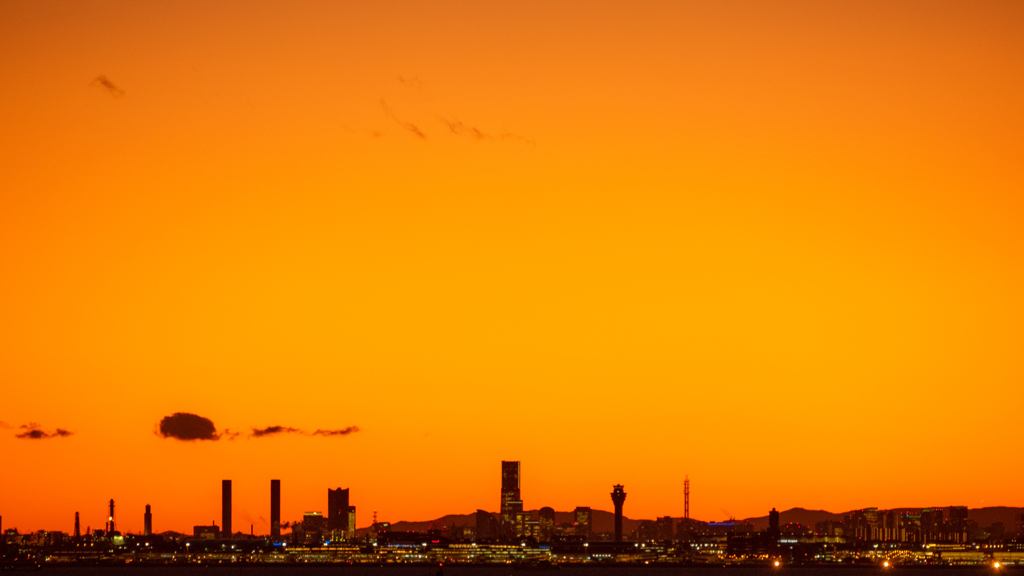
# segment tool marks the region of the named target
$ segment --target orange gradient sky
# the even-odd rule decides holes
[[[1023,505],[1017,424],[1024,395],[1024,5],[1018,1],[681,2],[59,2],[10,0],[0,3],[0,396],[0,510],[5,528],[71,530],[75,510],[85,526],[103,527],[106,500],[116,498],[121,529],[141,531],[144,504],[152,504],[157,532],[220,521],[220,479],[235,480],[235,529],[268,532],[270,478],[283,481],[283,521],[325,508],[327,487],[350,487],[359,522],[413,520],[499,507],[499,460],[522,460],[525,507],[610,507],[610,486],[625,483],[627,517],[681,516],[683,475],[693,479],[692,516],[707,520],[799,506],[840,511],[866,506]],[[233,440],[182,442],[155,435],[158,421],[175,412],[193,412],[241,435]],[[306,429],[360,427],[347,437],[248,437],[250,429],[272,424]],[[28,423],[74,435],[36,440],[14,438]]]

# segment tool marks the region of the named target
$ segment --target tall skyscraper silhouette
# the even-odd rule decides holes
[[[230,539],[233,537],[232,524],[232,480],[222,480],[222,525],[221,532],[223,538]]]
[[[144,522],[144,536],[152,536],[152,520],[151,507],[148,503],[145,507]]]
[[[328,509],[327,528],[332,534],[336,531],[343,531],[347,534],[349,526],[349,489],[338,489],[328,489]]]
[[[271,539],[274,542],[280,541],[281,536],[280,508],[281,504],[281,481],[277,479],[271,479],[270,509]]]
[[[74,533],[74,537],[78,539],[81,535],[80,530],[80,523],[79,512],[75,512]]]
[[[502,461],[502,473],[500,519],[503,535],[507,536],[511,534],[516,520],[516,514],[523,512],[523,506],[520,489],[520,461]]]
[[[622,531],[623,505],[627,495],[624,491],[624,485],[614,485],[611,495],[615,509],[615,521],[614,525],[615,533],[615,542],[622,542]]]

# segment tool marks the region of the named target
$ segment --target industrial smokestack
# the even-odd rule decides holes
[[[222,480],[222,537],[226,539],[231,539],[233,534],[232,529],[232,480]]]
[[[107,529],[108,532],[111,533],[115,531],[115,503],[112,498],[109,502],[109,513]]]
[[[281,481],[278,479],[271,479],[271,486],[270,505],[271,541],[278,542],[281,537],[281,524],[280,517],[281,495]]]

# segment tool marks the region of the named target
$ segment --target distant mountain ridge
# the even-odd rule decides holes
[[[1016,507],[994,506],[996,507],[968,508],[968,520],[976,522],[980,527],[987,527],[996,522],[1003,522],[1007,530],[1015,530],[1017,522],[1024,513],[1024,508]],[[833,513],[822,510],[807,510],[799,507],[780,512],[780,523],[784,525],[790,523],[799,523],[812,528],[817,522],[829,520],[836,521],[841,521],[845,515],[851,514],[853,510],[841,513]],[[756,530],[768,529],[768,515],[746,519],[754,524]],[[918,513],[924,508],[920,507],[893,507],[884,510],[897,510]]]
[[[1018,520],[1024,512],[1024,508],[1018,507],[995,506],[969,509],[967,518],[984,528],[996,522],[1003,522],[1007,530],[1014,530]],[[449,527],[476,527],[476,516],[474,512],[466,514],[449,514],[433,520],[419,521],[400,521],[391,524],[391,530],[423,532],[431,528],[438,529]],[[853,511],[835,513],[823,510],[809,510],[798,507],[780,512],[780,524],[798,523],[813,528],[816,523],[829,520],[840,521]],[[614,512],[592,509],[592,531],[596,533],[614,531]],[[768,529],[768,515],[738,520],[751,522],[757,530]],[[573,523],[575,514],[571,511],[556,511],[555,523]],[[632,519],[623,517],[623,532],[629,533],[635,530],[644,519]],[[920,512],[921,507],[900,507],[891,509],[905,511]],[[371,528],[368,526],[357,530],[357,535],[365,534]],[[534,520],[539,517],[539,510],[530,510]]]
[[[453,526],[458,527],[476,527],[476,512],[466,514],[449,514],[433,520],[421,521],[401,521],[390,524],[390,531],[406,531],[423,532],[429,529],[440,529]],[[592,510],[592,531],[596,533],[614,531],[614,513],[602,510]],[[571,523],[575,521],[574,511],[555,512],[555,523]],[[641,521],[623,517],[623,531],[628,533],[637,529]],[[357,537],[369,531],[370,527],[368,526],[357,530]],[[530,510],[531,515],[534,520],[539,519],[539,510]],[[498,513],[490,512],[497,518]]]

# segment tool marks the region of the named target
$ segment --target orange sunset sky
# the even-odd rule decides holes
[[[116,499],[121,530],[140,531],[144,505],[153,505],[155,530],[185,530],[220,519],[220,479],[234,479],[234,528],[269,532],[269,479],[283,480],[282,521],[325,508],[327,487],[350,487],[360,527],[380,520],[418,520],[499,507],[499,460],[521,460],[525,506],[611,508],[610,486],[625,484],[627,517],[682,516],[684,474],[693,480],[692,516],[704,520],[764,515],[768,509],[1024,504],[1018,421],[1024,391],[1024,3],[987,1],[365,2],[350,1],[74,2],[8,0],[0,3],[0,508],[4,528],[70,530],[77,510],[85,527],[103,527],[106,500]],[[238,436],[189,443],[157,435],[158,422],[177,411],[197,414]],[[251,435],[252,429],[275,425],[311,431],[359,427],[348,436]]]

